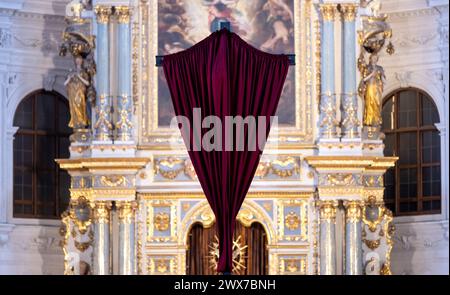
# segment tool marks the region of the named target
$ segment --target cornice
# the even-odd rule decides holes
[[[430,16],[440,16],[440,12],[433,7],[428,7],[430,8],[426,8],[411,10],[406,10],[384,11],[388,16],[388,20],[400,19],[405,18],[417,17]]]
[[[55,161],[59,164],[61,168],[69,171],[104,170],[111,171],[115,169],[120,170],[137,170],[145,167],[150,160],[150,158],[79,158],[75,159],[56,159]]]

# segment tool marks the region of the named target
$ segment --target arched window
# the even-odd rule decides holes
[[[439,114],[431,98],[425,92],[415,89],[410,88],[398,90],[384,99],[382,114],[383,118],[383,131],[386,135],[385,142],[385,156],[399,156],[395,167],[388,170],[385,176],[385,203],[397,216],[402,215],[437,214],[441,212],[441,167],[440,136],[435,124],[439,122]]]
[[[60,170],[55,162],[55,158],[69,158],[69,136],[72,130],[68,127],[69,115],[68,105],[65,99],[57,93],[40,90],[31,94],[24,98],[17,108],[14,119],[14,126],[19,127],[14,139],[13,150],[14,157],[13,196],[13,216],[17,218],[39,218],[54,219],[58,218],[68,205],[70,178],[66,171]]]

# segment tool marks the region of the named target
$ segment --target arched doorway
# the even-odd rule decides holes
[[[233,274],[246,275],[268,275],[268,261],[267,236],[263,226],[259,223],[255,222],[249,227],[244,226],[240,221],[236,221],[236,225],[234,237],[235,244],[234,251],[236,259],[239,265]],[[188,246],[186,258],[186,274],[191,275],[211,275],[216,274],[213,255],[217,248],[216,243],[217,232],[215,226],[204,228],[201,223],[195,223],[191,228],[188,237]]]

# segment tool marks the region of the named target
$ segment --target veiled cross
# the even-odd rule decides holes
[[[217,30],[226,29],[230,31],[231,31],[231,25],[229,21],[225,21],[221,20],[218,23]],[[159,55],[158,55],[154,58],[156,58],[156,67],[160,67],[163,65],[164,57],[165,56]],[[289,60],[289,64],[291,65],[295,65],[295,54],[286,54]]]

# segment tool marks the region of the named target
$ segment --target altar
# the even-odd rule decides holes
[[[225,19],[231,23],[231,29],[258,50],[276,54],[289,52],[295,54],[295,67],[290,67],[277,110],[278,125],[272,130],[249,191],[237,217],[233,248],[233,274],[305,275],[328,274],[390,274],[390,252],[392,248],[392,213],[383,205],[384,173],[397,159],[383,155],[384,145],[376,111],[366,111],[373,88],[380,84],[370,84],[372,71],[379,70],[375,57],[380,50],[394,51],[392,44],[388,44],[391,32],[385,17],[374,7],[354,1],[278,0],[244,1],[97,0],[90,3],[74,0],[68,6],[63,48],[68,57],[82,56],[93,93],[89,124],[74,125],[69,158],[56,160],[71,176],[71,205],[62,217],[61,233],[64,238],[65,274],[168,274],[216,274],[218,250],[215,217],[204,195],[178,129],[171,125],[174,112],[163,70],[155,66],[155,56],[173,53],[190,47],[208,36],[217,21]]]

